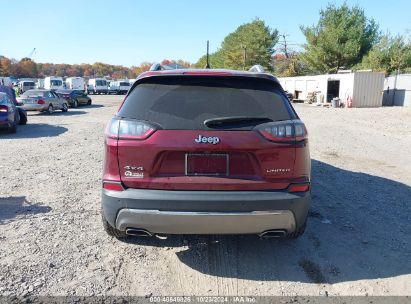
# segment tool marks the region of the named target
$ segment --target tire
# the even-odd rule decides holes
[[[113,237],[120,239],[124,239],[128,237],[126,233],[123,231],[121,231],[111,226],[108,222],[105,217],[102,208],[101,210],[101,214],[103,226],[107,234]]]
[[[23,115],[24,116],[20,116],[20,123],[18,124],[22,125],[26,125],[27,123],[27,117]]]
[[[78,107],[78,102],[76,98],[73,103],[73,107],[76,108]]]
[[[54,110],[53,106],[51,103],[47,109],[47,113],[50,115],[53,114]]]
[[[92,100],[89,100],[87,103],[88,107],[89,106],[92,104]]]
[[[68,107],[66,103],[64,103],[62,107],[62,112],[67,112],[68,111]]]

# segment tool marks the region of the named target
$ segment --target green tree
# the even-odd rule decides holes
[[[411,43],[406,41],[404,37],[400,35],[394,37],[389,34],[387,34],[382,37],[381,41],[372,48],[368,54],[358,66],[360,68],[371,69],[384,72],[388,75],[398,70],[407,71],[411,69]]]
[[[241,25],[233,32],[226,36],[219,49],[217,52],[211,54],[209,59],[211,67],[216,68],[247,69],[254,65],[259,64],[266,68],[271,69],[270,63],[272,54],[274,53],[274,48],[278,40],[278,31],[267,26],[263,20],[255,19],[254,21]],[[199,60],[196,65],[198,67],[204,67],[206,63],[206,56],[204,55]]]
[[[325,10],[320,10],[320,18],[317,24],[309,27],[300,27],[308,42],[304,45],[305,52],[302,59],[315,71],[323,73],[335,73],[341,68],[348,69],[361,62],[363,57],[369,52],[372,47],[378,40],[380,35],[377,23],[372,19],[368,19],[365,15],[364,10],[357,6],[351,8],[345,3],[338,7],[334,4],[328,4]]]

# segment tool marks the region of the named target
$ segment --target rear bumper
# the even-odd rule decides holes
[[[43,111],[47,110],[48,106],[48,104],[43,105],[33,104],[23,104],[25,105],[21,106],[25,111]]]
[[[102,189],[102,205],[104,214],[109,224],[117,229],[124,231],[128,228],[144,229],[152,233],[177,234],[257,234],[267,230],[285,230],[288,234],[293,232],[305,224],[310,202],[310,192],[293,194],[283,191],[176,191],[160,190],[130,189],[120,192]]]

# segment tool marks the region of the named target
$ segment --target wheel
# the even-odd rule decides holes
[[[120,238],[118,239],[127,238],[127,234],[123,231],[121,231],[111,226],[106,219],[104,215],[103,210],[101,210],[101,214],[103,226],[106,233],[113,237]]]
[[[66,103],[65,102],[62,106],[62,112],[67,112],[68,111],[68,107]]]
[[[76,108],[78,107],[78,102],[76,98],[73,103],[73,107]]]
[[[89,106],[92,104],[92,100],[91,99],[87,102],[87,106],[88,104]]]
[[[50,104],[47,110],[48,114],[53,114],[54,110],[53,106],[54,105]]]

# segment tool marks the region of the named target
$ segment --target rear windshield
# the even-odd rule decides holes
[[[279,85],[270,80],[235,77],[176,76],[172,77],[161,76],[145,79],[132,90],[119,112],[117,116],[147,121],[158,125],[164,129],[179,129],[206,130],[211,129],[204,124],[205,120],[213,118],[238,116],[253,117],[266,117],[274,121],[288,120],[296,118],[294,113],[289,106],[288,100],[282,93]],[[230,129],[253,129],[253,125],[226,126]]]
[[[22,97],[44,97],[45,91],[38,91],[34,90],[31,90],[27,91],[20,96]]]
[[[107,84],[108,83],[104,80],[96,80],[96,86],[106,86]]]
[[[60,80],[50,80],[50,84],[54,86],[61,86],[62,85],[62,81]]]
[[[35,86],[35,83],[33,82],[23,82],[23,86]]]

